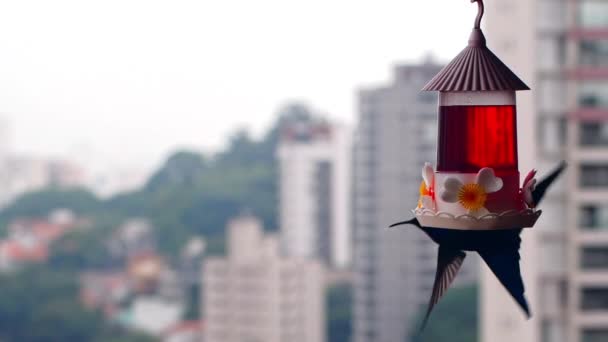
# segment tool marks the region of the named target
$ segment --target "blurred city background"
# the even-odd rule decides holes
[[[423,335],[415,336],[435,278],[436,246],[417,229],[388,229],[387,225],[410,217],[417,200],[423,162],[435,162],[437,95],[419,91],[466,44],[477,8],[466,0],[388,1],[224,1],[220,2],[117,0],[100,1],[0,1],[0,341],[221,342],[347,342],[465,341],[596,342],[608,340],[608,0],[487,0],[484,27],[489,47],[534,90],[517,94],[520,172],[538,168],[541,175],[565,159],[571,168],[546,197],[540,222],[523,234],[522,267],[533,317],[528,321],[485,266],[471,256],[456,283],[435,310]]]

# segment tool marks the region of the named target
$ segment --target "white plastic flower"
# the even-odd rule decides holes
[[[536,186],[537,180],[533,177],[535,177],[537,171],[533,169],[528,174],[524,180],[522,190],[523,200],[529,208],[534,208],[536,205],[533,198],[532,193]]]
[[[434,210],[436,210],[436,206],[434,197],[435,195],[434,187],[435,179],[435,173],[433,168],[430,163],[425,163],[422,172],[423,181],[420,187],[420,197],[418,205],[419,208]]]
[[[449,177],[445,179],[440,195],[441,199],[450,203],[458,203],[467,210],[470,215],[477,216],[482,216],[490,212],[484,207],[487,199],[487,194],[499,191],[503,186],[503,182],[501,178],[495,176],[493,169],[489,168],[483,168],[478,173],[474,183],[463,184],[459,179],[453,177]]]

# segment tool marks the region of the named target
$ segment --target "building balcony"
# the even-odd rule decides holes
[[[604,39],[608,39],[608,27],[604,28],[585,28],[580,27],[571,29],[567,33],[567,38],[574,40],[591,40],[598,39],[596,40]]]
[[[592,122],[603,121],[608,121],[608,108],[579,108],[569,113],[568,116],[570,119],[574,119],[580,121],[588,121]]]
[[[565,71],[566,78],[572,80],[604,80],[608,79],[608,66],[580,66],[575,68],[569,69]]]
[[[570,199],[575,202],[582,203],[603,203],[608,202],[608,190],[604,187],[586,188],[582,188],[578,187],[577,189],[570,192]],[[582,227],[586,229],[588,227]]]
[[[608,271],[596,270],[582,270],[577,275],[577,284],[580,286],[604,286],[608,285]]]
[[[579,312],[573,317],[573,321],[580,326],[588,328],[596,328],[608,326],[608,312],[604,311],[588,312]]]
[[[588,163],[604,162],[608,161],[608,145],[584,145],[578,144],[573,157],[570,159],[572,162],[589,164]],[[599,190],[597,189],[590,189],[593,190]]]
[[[579,229],[576,235],[575,240],[579,245],[590,246],[608,246],[608,230],[598,230],[596,231]]]

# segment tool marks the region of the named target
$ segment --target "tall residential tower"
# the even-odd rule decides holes
[[[386,342],[405,341],[410,334],[410,328],[423,305],[427,304],[435,273],[436,259],[436,245],[419,230],[411,226],[388,230],[388,225],[413,216],[412,209],[416,206],[422,169],[425,162],[435,160],[437,132],[437,96],[433,93],[420,92],[422,88],[442,67],[430,61],[419,65],[403,65],[396,68],[393,83],[384,87],[362,90],[359,95],[359,114],[354,153],[353,221],[354,227],[354,325],[353,342]],[[458,278],[459,282],[472,281],[477,264],[470,258]]]
[[[519,341],[568,342],[608,341],[608,170],[608,69],[608,2],[597,0],[497,0],[487,5],[486,33],[493,48],[534,90],[518,99],[520,134],[520,162],[523,170],[538,164],[541,174],[563,159],[569,162],[568,176],[560,180],[541,205],[545,212],[535,227],[526,232],[522,249],[527,290],[535,316],[531,321],[524,321],[517,309],[501,292],[500,286],[488,276],[482,276],[481,338],[483,342]]]
[[[324,261],[327,265],[337,269],[345,269],[350,266],[351,256],[351,227],[350,222],[351,194],[351,130],[347,127],[311,117],[305,120],[292,120],[281,127],[281,133],[278,151],[279,168],[280,208],[281,245],[282,251],[286,256],[297,257],[314,258]]]

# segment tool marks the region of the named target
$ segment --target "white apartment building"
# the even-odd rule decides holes
[[[204,341],[209,342],[324,342],[325,336],[324,281],[322,265],[316,261],[308,259],[286,258],[279,255],[278,241],[275,237],[264,235],[260,221],[252,216],[242,216],[231,221],[228,225],[228,241],[227,256],[223,258],[210,258],[205,261],[203,268],[203,287],[202,294],[204,326]]]
[[[541,205],[544,213],[537,225],[523,235],[522,262],[528,297],[535,317],[527,322],[487,270],[482,278],[481,323],[481,341],[584,342],[608,341],[608,193],[608,44],[608,2],[599,0],[496,0],[486,4],[486,36],[490,47],[530,85],[532,92],[518,94],[520,167],[524,172],[533,167],[545,172],[563,158],[570,164],[565,178],[560,179]]]
[[[351,257],[351,226],[349,221],[351,197],[351,175],[352,133],[348,126],[311,119],[292,122],[281,128],[281,137],[277,153],[280,173],[279,182],[280,193],[279,204],[279,213],[281,232],[281,248],[284,255],[293,257],[318,258],[333,268],[344,269],[350,265]]]

